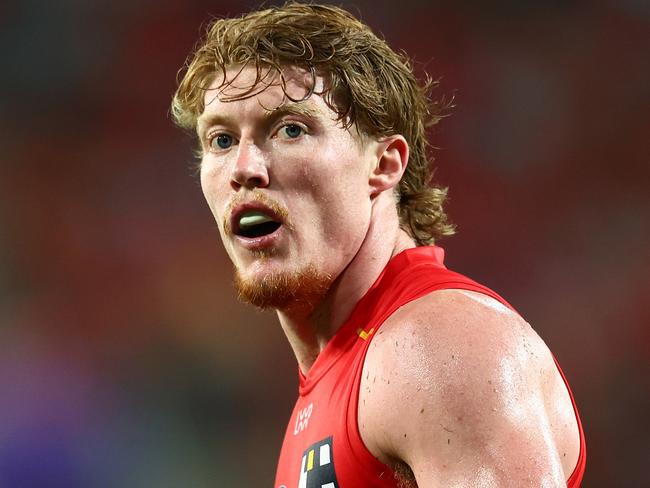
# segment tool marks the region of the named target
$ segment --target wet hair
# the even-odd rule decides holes
[[[420,245],[429,245],[441,237],[454,234],[454,229],[443,209],[448,190],[431,183],[434,169],[426,135],[427,128],[437,123],[451,106],[446,100],[430,101],[429,94],[436,83],[428,77],[421,83],[416,79],[411,62],[405,55],[396,53],[366,25],[345,10],[334,6],[290,2],[281,6],[252,12],[236,18],[217,19],[208,25],[204,36],[190,56],[180,73],[182,77],[172,102],[172,116],[177,126],[195,131],[198,117],[203,113],[205,92],[218,74],[223,74],[223,85],[218,88],[220,94],[234,79],[226,80],[226,70],[230,67],[254,67],[257,74],[255,81],[246,91],[239,90],[236,97],[219,98],[223,101],[239,100],[255,96],[269,86],[276,73],[288,98],[282,67],[298,67],[311,74],[313,83],[305,98],[313,95],[316,76],[323,76],[326,83],[321,95],[345,128],[355,126],[362,136],[378,138],[398,134],[404,136],[409,145],[410,153],[408,165],[396,191],[400,226]]]

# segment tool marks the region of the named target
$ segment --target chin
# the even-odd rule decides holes
[[[294,308],[314,308],[327,293],[333,280],[331,275],[319,271],[314,265],[310,264],[298,270],[291,271],[281,270],[254,273],[246,276],[236,268],[234,283],[239,299],[244,302],[251,304],[263,310],[273,309],[280,310],[288,310]]]

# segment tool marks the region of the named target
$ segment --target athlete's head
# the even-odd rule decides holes
[[[203,41],[191,56],[171,106],[174,118],[179,126],[197,131],[200,143],[201,181],[205,196],[218,222],[224,244],[236,268],[240,294],[259,306],[285,307],[297,298],[317,299],[354,256],[368,231],[373,198],[390,196],[396,206],[401,227],[420,245],[431,244],[436,238],[454,233],[442,208],[447,190],[429,185],[433,167],[427,157],[426,128],[439,120],[439,105],[429,103],[427,96],[430,83],[418,84],[407,59],[395,53],[365,25],[338,7],[289,3],[279,7],[251,13],[239,18],[219,19],[210,25]],[[297,295],[296,288],[311,291]]]

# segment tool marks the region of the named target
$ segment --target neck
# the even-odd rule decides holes
[[[414,242],[399,226],[399,219],[392,199],[377,199],[373,206],[371,222],[367,233],[358,251],[352,260],[333,282],[327,293],[315,307],[307,307],[303,309],[278,310],[278,316],[282,327],[296,356],[300,369],[306,375],[320,353],[350,315],[358,302],[373,284],[392,257],[404,250],[415,246]]]

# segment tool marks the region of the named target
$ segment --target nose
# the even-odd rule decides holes
[[[251,143],[246,144],[242,142],[238,146],[238,150],[236,156],[236,160],[233,167],[231,177],[231,186],[234,190],[238,190],[242,187],[249,189],[267,187],[269,183],[269,176],[265,158],[261,150],[255,144]]]

